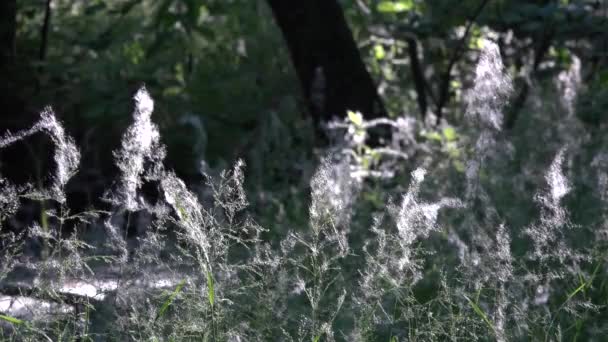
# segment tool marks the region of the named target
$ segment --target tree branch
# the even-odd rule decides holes
[[[47,48],[48,42],[48,36],[50,23],[51,11],[51,0],[47,0],[46,3],[44,18],[43,24],[41,28],[41,43],[39,53],[39,57],[40,61],[44,61],[46,57]]]
[[[464,34],[448,63],[447,68],[442,78],[439,91],[439,97],[437,107],[437,124],[441,120],[443,113],[442,114],[443,109],[446,105],[449,98],[449,92],[452,70],[456,63],[463,55],[470,31],[473,25],[485,7],[489,2],[489,0],[483,0],[479,6],[476,9],[468,21]]]
[[[524,82],[505,120],[504,127],[508,130],[514,127],[520,112],[524,105],[529,93],[530,85],[530,79],[535,76],[541,63],[550,47],[552,42],[553,32],[543,32],[543,37],[535,50],[535,54],[531,72],[529,77]]]
[[[417,96],[417,100],[421,116],[423,120],[425,119],[427,110],[426,91],[425,82],[420,63],[418,59],[418,54],[417,43],[414,38],[407,38],[408,48],[408,54],[409,52],[411,70]]]

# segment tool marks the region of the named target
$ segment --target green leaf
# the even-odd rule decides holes
[[[458,160],[453,160],[453,162],[452,163],[457,172],[462,173],[465,171],[466,167],[464,163],[462,161]]]
[[[423,136],[424,137],[430,140],[432,140],[440,142],[442,141],[442,135],[437,132],[428,132],[422,134]]]
[[[456,143],[452,141],[453,142],[448,142],[445,144],[445,148],[447,152],[450,157],[456,159],[460,157],[461,155],[461,150]]]
[[[487,316],[479,306],[468,297],[465,295],[463,295],[473,309],[476,314],[482,318],[482,319],[488,326],[495,333],[495,329],[492,323]]]
[[[374,47],[374,53],[375,57],[377,60],[381,60],[385,58],[386,54],[386,52],[383,46],[379,44],[376,44]]]
[[[402,0],[400,1],[382,1],[378,4],[377,8],[379,12],[386,13],[398,13],[408,11],[412,9],[414,5],[412,0]]]
[[[457,139],[457,135],[455,129],[452,127],[445,127],[442,132],[444,137],[449,142],[453,141]]]
[[[16,325],[20,325],[25,324],[25,321],[9,316],[4,315],[0,314],[0,320],[4,320],[5,321]]]
[[[568,296],[565,302],[567,302],[573,298],[577,293],[582,291],[585,287],[588,284],[584,282],[581,285],[568,295]]]
[[[475,25],[472,25],[470,33],[469,48],[472,49],[482,50],[484,43],[483,35],[481,30],[479,26]]]
[[[176,297],[179,293],[185,284],[187,280],[182,280],[177,286],[175,289],[166,300],[161,307],[156,318],[156,320],[157,320],[163,316]]]
[[[363,122],[363,118],[362,114],[358,112],[348,111],[347,114],[350,121],[355,125],[359,127],[362,126]]]
[[[214,306],[214,294],[215,296],[214,289],[214,281],[210,271],[207,271],[206,275],[207,279],[208,291],[208,298],[209,302],[212,307]]]

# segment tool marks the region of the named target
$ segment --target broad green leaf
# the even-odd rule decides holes
[[[461,150],[456,143],[452,141],[453,142],[448,142],[445,147],[449,156],[455,159],[460,157],[461,155]]]
[[[449,142],[453,141],[457,139],[457,135],[455,129],[452,127],[445,127],[442,132],[444,137]]]
[[[483,48],[484,44],[484,39],[480,27],[474,24],[471,28],[469,44],[468,44],[470,49],[475,49],[480,50]]]
[[[347,112],[349,120],[355,125],[358,126],[362,126],[363,122],[363,118],[361,113],[357,112],[349,111]]]
[[[411,10],[414,6],[413,1],[409,0],[402,0],[400,1],[382,1],[378,4],[377,8],[379,12],[386,13],[398,13]]]
[[[479,37],[474,37],[473,39],[472,37],[469,45],[470,47],[471,48],[479,50],[483,49],[484,45],[484,39]]]
[[[428,133],[423,133],[423,136],[428,139],[431,140],[437,141],[441,142],[442,140],[442,135],[437,132],[426,132]]]
[[[453,160],[452,164],[456,170],[457,172],[462,173],[465,171],[466,167],[464,163],[462,161],[458,160]]]
[[[371,165],[370,157],[368,156],[363,156],[362,161],[362,165],[363,169],[368,170],[370,169],[370,163]]]
[[[381,60],[385,58],[386,54],[386,52],[383,46],[379,44],[376,44],[374,47],[374,55],[377,60]]]

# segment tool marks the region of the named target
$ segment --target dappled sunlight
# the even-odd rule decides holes
[[[603,133],[608,75],[602,54],[607,48],[596,33],[606,31],[605,6],[582,1],[546,2],[467,0],[458,3],[416,0],[286,2],[278,0],[209,2],[133,0],[97,2],[46,1],[46,7],[9,0],[0,5],[0,48],[1,99],[0,136],[0,340],[15,341],[391,341],[594,341],[608,334],[605,300],[608,296],[608,139]]]

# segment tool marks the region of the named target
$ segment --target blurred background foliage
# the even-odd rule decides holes
[[[168,148],[167,164],[183,179],[200,184],[200,168],[210,173],[228,167],[238,158],[245,158],[249,197],[260,224],[279,234],[308,224],[309,181],[328,142],[315,124],[306,93],[294,67],[293,56],[266,0],[5,0],[0,9],[1,34],[14,37],[3,42],[0,87],[0,132],[32,126],[42,108],[51,104],[84,155],[80,172],[70,183],[68,191],[89,193],[83,202],[94,202],[113,179],[112,156],[126,127],[131,123],[132,95],[144,83],[155,100],[154,119]],[[557,152],[566,146],[572,159],[565,168],[575,190],[565,198],[574,224],[586,227],[580,238],[596,234],[595,227],[605,226],[606,210],[602,204],[608,190],[608,163],[606,130],[608,111],[608,0],[309,0],[293,3],[293,11],[306,11],[310,4],[339,3],[361,57],[372,79],[389,117],[406,120],[414,128],[406,148],[409,159],[401,164],[398,176],[389,181],[367,181],[353,214],[361,233],[352,243],[361,244],[369,230],[371,214],[383,209],[391,198],[406,191],[410,171],[420,166],[430,171],[421,198],[460,197],[466,192],[465,165],[473,157],[478,132],[465,115],[484,38],[497,42],[505,66],[514,83],[497,149],[480,171],[479,178],[500,218],[516,233],[539,215],[533,196],[544,186],[544,174]],[[10,149],[0,150],[0,171],[4,175],[22,175],[37,184],[44,171],[45,143],[34,140],[19,155]],[[604,304],[607,285],[604,268],[598,299]],[[514,254],[523,253],[521,233],[514,235]],[[464,220],[456,214],[446,225],[458,226]],[[15,4],[14,23],[10,19],[9,3]],[[480,223],[484,221],[484,208],[476,208]],[[342,120],[347,113],[327,113]],[[580,319],[600,322],[591,314]],[[447,227],[441,241],[448,245]],[[422,285],[420,297],[429,296]]]
[[[17,0],[16,4],[13,60],[3,64],[3,72],[4,122],[5,128],[28,127],[44,105],[52,105],[83,151],[83,170],[75,182],[81,187],[95,179],[107,182],[111,169],[111,151],[119,145],[120,135],[131,120],[131,94],[144,83],[157,101],[154,116],[168,148],[168,162],[184,179],[198,179],[200,167],[221,169],[243,156],[248,164],[248,183],[262,202],[271,201],[262,190],[284,192],[286,197],[307,186],[319,148],[324,144],[313,124],[284,39],[265,0]],[[433,0],[331,0],[339,2],[366,67],[373,78],[389,116],[418,119],[417,139],[434,154],[430,163],[427,155],[414,155],[405,170],[423,164],[458,175],[464,171],[462,142],[467,140],[464,94],[471,87],[483,37],[497,41],[505,64],[515,83],[515,92],[505,118],[506,131],[521,148],[532,142],[538,127],[566,116],[535,110],[534,99],[558,97],[554,80],[559,74],[570,70],[575,60],[581,65],[574,111],[589,132],[598,132],[605,123],[608,85],[608,48],[608,3],[596,0],[471,0],[455,1]],[[515,165],[523,165],[531,158],[523,148],[509,172],[522,172]],[[556,149],[547,147],[546,162]],[[367,196],[377,203],[384,202],[375,195]],[[294,211],[305,214],[300,203]],[[302,11],[301,5],[294,4],[293,11]],[[5,20],[4,28],[10,28],[12,22]],[[340,118],[347,113],[330,113]]]
[[[289,79],[289,62],[281,45],[281,37],[273,26],[272,20],[259,20],[271,15],[262,2],[240,1],[51,1],[51,23],[48,35],[48,48],[44,60],[34,60],[39,90],[36,97],[27,100],[33,107],[51,103],[69,125],[79,124],[85,130],[97,130],[104,132],[121,131],[130,121],[130,98],[135,88],[145,83],[157,100],[155,119],[160,124],[171,151],[172,159],[181,172],[199,169],[195,161],[205,158],[215,161],[222,156],[231,155],[259,124],[267,120],[271,112],[296,112],[293,99],[297,83]],[[44,9],[42,1],[20,1],[18,11],[18,55],[35,55],[41,43],[40,30]]]

